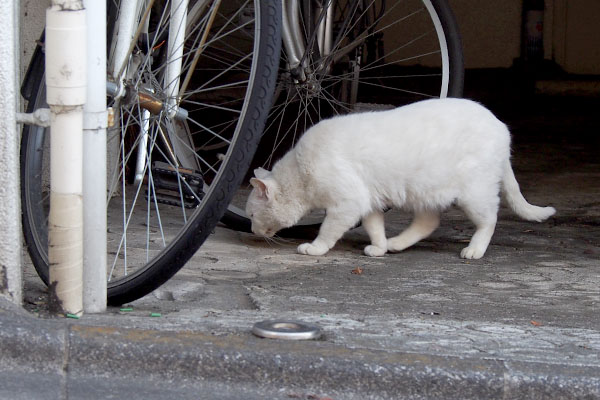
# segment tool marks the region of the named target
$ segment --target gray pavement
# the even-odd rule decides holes
[[[474,230],[460,210],[452,209],[444,214],[441,227],[430,237],[403,253],[372,259],[361,254],[368,238],[361,227],[351,232],[327,255],[315,258],[294,253],[299,240],[287,239],[276,244],[220,226],[184,269],[157,291],[131,304],[131,313],[112,309],[101,315],[85,315],[80,321],[46,318],[44,287],[29,266],[25,272],[25,310],[0,302],[0,398],[72,399],[77,398],[303,399],[488,398],[516,399],[535,398],[600,398],[600,149],[598,117],[588,113],[586,106],[564,110],[570,100],[552,101],[517,115],[510,114],[511,103],[497,109],[514,130],[514,169],[526,198],[534,204],[556,206],[558,215],[543,223],[522,221],[502,207],[495,236],[483,260],[463,261],[458,255]],[[272,318],[301,320],[319,325],[325,333],[320,340],[297,342],[257,338],[249,331],[255,322]],[[387,215],[387,229],[391,235],[407,225],[410,215],[393,211]],[[362,274],[351,273],[360,266]]]

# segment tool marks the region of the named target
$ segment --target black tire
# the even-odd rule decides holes
[[[464,88],[464,63],[462,41],[458,25],[455,17],[450,6],[446,0],[431,0],[432,4],[439,16],[447,41],[450,63],[450,78],[448,92],[448,97],[462,97]]]
[[[273,94],[280,53],[280,1],[261,1],[256,3],[255,14],[259,22],[256,31],[261,33],[259,39],[254,42],[254,73],[249,81],[253,88],[246,96],[245,116],[239,123],[238,133],[231,140],[227,156],[210,184],[210,188],[173,240],[147,263],[134,272],[108,283],[108,304],[115,305],[131,302],[151,292],[169,279],[191,258],[215,227],[248,168],[262,132]],[[26,243],[33,263],[41,279],[48,285],[47,230],[47,213],[41,205],[45,203],[42,193],[41,175],[43,168],[43,129],[26,126],[23,130],[21,147],[22,221]],[[31,93],[28,110],[33,111],[44,92],[43,77],[43,55],[33,59],[28,78],[24,85],[24,94]]]
[[[441,91],[448,90],[444,97],[462,97],[464,82],[464,65],[461,39],[457,23],[449,4],[446,0],[428,0],[436,14],[430,18],[439,18],[447,48],[449,69],[448,76],[448,85],[446,89],[442,88]],[[235,230],[246,232],[251,232],[251,222],[245,215],[242,202],[243,196],[238,193],[239,200],[228,208],[222,220],[227,226]],[[278,232],[279,237],[313,238],[320,225],[317,217],[309,221],[302,221],[297,225]],[[269,146],[268,138],[275,136],[269,132],[268,127],[265,136],[258,148],[257,156],[253,162],[253,167],[262,166],[268,168],[258,157],[262,149]],[[280,68],[280,82],[285,74],[289,74],[284,65]],[[403,100],[403,102],[411,102],[420,99],[416,97],[413,99]],[[287,146],[280,146],[286,151],[293,142]],[[274,159],[279,158],[283,153],[280,148],[280,153]],[[299,130],[298,135],[302,134],[303,130]],[[269,127],[271,119],[269,119],[268,125]]]

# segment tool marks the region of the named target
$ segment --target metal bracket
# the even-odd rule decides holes
[[[40,108],[31,113],[17,113],[16,117],[17,123],[29,125],[35,125],[43,127],[49,127],[51,119],[51,112],[49,108]]]
[[[83,130],[91,130],[106,129],[109,125],[109,110],[98,112],[93,112],[85,111],[83,117]]]

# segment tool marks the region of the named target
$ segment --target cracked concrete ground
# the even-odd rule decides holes
[[[513,128],[513,166],[524,195],[532,204],[555,206],[557,214],[544,223],[524,222],[502,206],[496,231],[487,252],[481,260],[469,261],[458,258],[474,229],[459,209],[452,209],[443,214],[441,227],[429,238],[401,253],[372,259],[361,254],[368,240],[362,228],[351,231],[326,256],[314,257],[295,254],[301,240],[291,239],[272,244],[252,235],[219,227],[193,258],[174,278],[150,295],[132,303],[133,312],[124,313],[115,308],[102,315],[87,315],[76,324],[162,332],[192,332],[218,338],[235,338],[251,347],[264,345],[265,341],[253,337],[249,331],[255,322],[268,319],[298,319],[321,325],[325,336],[317,342],[291,346],[273,340],[269,346],[292,358],[314,357],[309,365],[327,365],[327,349],[351,349],[368,366],[369,354],[410,355],[421,357],[425,365],[436,357],[463,362],[498,362],[501,366],[499,374],[481,378],[494,396],[522,393],[509,390],[512,384],[537,397],[600,397],[600,151],[598,101],[586,99],[542,98],[543,104],[501,104],[492,108]],[[27,309],[43,307],[44,287],[30,267],[26,270],[25,301]],[[389,235],[399,231],[411,220],[409,214],[393,211],[385,215]],[[487,391],[461,392],[459,372],[455,392],[447,391],[443,397],[481,397]],[[300,390],[291,381],[274,382],[275,386],[296,388],[281,392],[284,399]],[[357,398],[394,398],[387,391],[373,389],[372,395]],[[355,398],[341,388],[327,387],[326,393],[341,393],[339,398]],[[162,318],[148,318],[148,312],[161,312]],[[451,360],[444,366],[452,373]],[[359,266],[363,273],[351,273]],[[542,377],[540,386],[533,377]]]

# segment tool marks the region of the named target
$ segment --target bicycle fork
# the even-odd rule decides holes
[[[283,47],[287,57],[288,64],[287,69],[296,83],[308,83],[309,88],[316,93],[320,90],[319,80],[314,78],[315,73],[329,73],[333,65],[353,50],[359,49],[365,38],[361,37],[356,38],[342,49],[334,48],[342,38],[334,38],[334,16],[336,4],[336,0],[329,0],[313,1],[318,4],[314,8],[314,12],[307,12],[302,16],[300,7],[312,2],[295,0],[282,0],[282,31]],[[360,51],[349,63],[349,75],[351,79],[343,82],[344,87],[343,91],[344,95],[343,101],[348,104],[353,104],[357,102],[359,77],[361,66],[362,56]],[[308,55],[313,51],[315,43],[320,55],[319,62],[313,65],[309,65]],[[361,0],[356,0],[352,4],[359,9],[364,9],[366,4]],[[306,21],[312,17],[315,21]],[[335,40],[339,41],[334,45]],[[314,22],[314,31],[312,27]],[[372,3],[366,7],[370,7]]]
[[[319,6],[315,8],[316,35],[312,37],[308,43],[305,43],[305,37],[303,33],[305,28],[302,22],[300,7],[300,2],[297,0],[282,0],[282,36],[283,44],[288,60],[288,69],[296,79],[302,82],[307,79],[307,73],[311,73],[310,66],[308,65],[307,52],[310,52],[315,40],[322,58],[326,58],[331,53],[333,40],[333,16],[335,0],[326,0]],[[313,24],[312,20],[304,24]]]
[[[140,122],[139,141],[137,147],[137,158],[134,184],[140,184],[148,168],[149,154],[148,143],[151,134],[149,120],[155,116],[161,114],[175,122],[187,120],[188,112],[180,106],[181,95],[191,76],[191,67],[182,85],[180,81],[184,51],[185,32],[190,25],[197,22],[201,13],[211,1],[207,0],[196,1],[191,10],[192,19],[188,18],[188,0],[174,0],[170,2],[167,44],[168,53],[163,84],[167,97],[163,100],[158,97],[152,87],[142,87],[128,86],[126,82],[140,78],[132,76],[130,71],[135,71],[140,62],[133,53],[136,43],[142,34],[148,35],[150,13],[155,0],[121,0],[117,25],[118,29],[111,52],[114,55],[109,66],[109,72],[113,81],[108,83],[106,92],[114,98],[114,106],[118,111],[120,102],[135,102],[143,109]],[[178,168],[182,166],[189,168],[197,167],[194,157],[192,141],[185,129],[175,129],[161,135],[166,144],[165,151],[174,167]],[[111,140],[114,144],[109,152],[114,154],[111,158],[116,159],[119,153],[118,140]],[[194,57],[196,62],[203,44],[201,43]],[[213,5],[213,15],[218,8],[218,0]],[[113,181],[116,185],[116,171],[112,171]],[[113,132],[111,136],[120,136],[122,132]],[[204,41],[210,27],[207,23]]]

